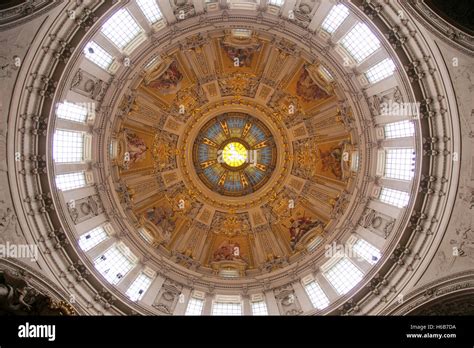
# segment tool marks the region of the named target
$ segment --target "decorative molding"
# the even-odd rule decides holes
[[[474,37],[458,29],[443,19],[437,14],[422,0],[410,0],[408,1],[400,1],[400,5],[410,13],[413,17],[417,19],[432,33],[443,40],[447,44],[454,47],[471,56],[474,56]]]
[[[32,239],[46,236],[49,231],[64,231],[64,235],[54,232],[44,244],[49,253],[45,265],[54,274],[66,269],[77,276],[75,285],[83,294],[82,304],[88,313],[94,313],[93,301],[101,304],[105,313],[172,313],[176,298],[168,294],[156,302],[156,310],[131,302],[119,291],[98,276],[92,264],[82,252],[62,241],[75,239],[73,223],[54,190],[49,198],[42,193],[50,191],[49,182],[54,174],[54,164],[49,156],[46,168],[38,160],[45,148],[51,148],[52,140],[45,137],[45,122],[49,121],[49,131],[55,127],[55,119],[51,116],[54,103],[62,98],[71,85],[69,77],[73,77],[81,46],[90,36],[93,31],[84,33],[80,28],[99,27],[105,19],[103,15],[113,6],[119,7],[123,5],[105,3],[93,9],[84,8],[79,21],[65,24],[64,18],[51,18],[50,36],[44,38],[51,50],[42,50],[43,41],[33,48],[28,63],[20,68],[18,80],[25,81],[27,88],[16,87],[13,95],[22,102],[11,109],[12,120],[8,132],[12,134],[9,178],[13,193],[20,200],[15,203],[17,213],[21,215],[20,223],[31,235]],[[331,303],[324,313],[359,311],[364,312],[365,306],[379,296],[389,298],[398,292],[387,289],[402,288],[413,277],[426,255],[437,246],[443,232],[441,221],[451,210],[445,209],[449,198],[416,191],[420,174],[447,178],[441,189],[448,191],[452,182],[451,175],[456,175],[445,157],[454,148],[450,142],[437,149],[439,144],[428,141],[427,157],[421,156],[421,148],[415,148],[421,159],[417,164],[411,203],[418,214],[412,214],[410,207],[402,211],[395,226],[391,225],[390,238],[380,265],[371,269],[359,286],[348,294]],[[431,52],[418,33],[403,25],[397,31],[397,40],[389,42],[383,41],[384,47],[393,54],[398,54],[408,69],[406,76],[401,68],[399,87],[407,102],[421,101],[422,118],[419,122],[426,138],[452,138],[453,129],[447,123],[447,117],[456,117],[456,111],[446,112],[448,101],[439,101],[437,91],[444,90],[443,73],[432,67],[433,59],[428,59]],[[146,50],[172,49],[180,46],[179,41],[206,29],[219,30],[240,24],[264,31],[270,36],[281,37],[295,45],[303,56],[311,57],[325,51],[324,45],[312,34],[308,40],[308,31],[300,25],[260,12],[258,23],[254,12],[235,12],[228,9],[203,15],[211,24],[191,15],[179,23],[155,33],[148,46],[133,54],[147,58]],[[100,186],[99,195],[109,218],[117,231],[132,231],[137,227],[128,222],[114,191],[106,189],[111,171],[105,164],[110,162],[107,140],[115,130],[110,119],[120,107],[124,117],[132,105],[133,86],[130,81],[136,81],[141,74],[134,69],[119,69],[115,77],[99,92],[103,104],[97,113],[94,129],[96,134],[95,153],[97,165],[93,167],[95,177]],[[346,72],[335,57],[331,48],[321,57],[326,65],[333,59],[334,70],[343,85],[347,101],[356,116],[353,120],[345,119],[346,126],[353,131],[360,143],[360,181],[351,181],[355,192],[349,199],[352,206],[363,203],[355,209],[340,215],[340,221],[357,221],[370,202],[364,199],[370,187],[369,181],[362,179],[373,175],[369,164],[375,161],[371,147],[375,136],[372,131],[369,108],[354,77]],[[301,314],[301,309],[287,300],[292,290],[286,287],[290,282],[316,268],[314,259],[321,259],[321,253],[304,253],[302,258],[286,267],[264,275],[261,279],[242,280],[250,291],[278,288],[281,312],[287,314]],[[238,291],[243,287],[239,282],[230,283],[209,274],[200,275],[165,258],[152,256],[147,262],[161,273],[177,289],[192,275],[196,288],[214,291]],[[398,4],[386,4],[372,14],[380,36],[393,34]],[[154,253],[153,246],[142,243],[127,233],[122,236],[134,248],[150,254]],[[340,238],[353,232],[354,223],[341,224],[334,228],[334,238]],[[57,60],[61,47],[78,47],[77,54]],[[432,235],[413,234],[413,226],[432,230]],[[32,171],[27,160],[30,151],[34,153],[33,163],[39,163]],[[125,94],[130,96],[130,103],[118,106]],[[397,43],[410,34],[410,39],[403,43],[403,52]],[[384,279],[369,288],[370,279]],[[18,150],[23,160],[15,161],[13,155]],[[381,300],[379,307],[370,309],[375,312],[388,303]],[[62,278],[57,280],[64,287],[70,285]],[[350,5],[361,19],[367,18]],[[408,273],[404,265],[409,265],[413,271]],[[417,243],[420,238],[427,238],[423,243]],[[425,76],[431,76],[432,81],[427,82]],[[290,271],[294,279],[287,279]],[[393,251],[396,258],[389,258]],[[396,52],[389,44],[395,44]],[[179,255],[182,262],[188,260]],[[46,64],[54,61],[58,64]]]

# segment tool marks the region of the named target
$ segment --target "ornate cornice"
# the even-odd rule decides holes
[[[467,271],[465,272],[457,273],[444,277],[435,280],[426,284],[407,294],[381,312],[378,314],[385,315],[407,315],[421,307],[431,302],[441,301],[444,298],[448,298],[458,293],[463,292],[474,293],[474,271]]]
[[[6,286],[5,291],[8,291],[8,295],[4,293],[5,298],[1,300],[3,305],[0,310],[5,311],[10,314],[35,315],[47,315],[51,314],[62,315],[83,315],[88,313],[76,303],[75,298],[53,283],[49,282],[44,279],[44,275],[17,260],[0,258],[0,273],[4,281],[0,283],[0,287]],[[19,300],[20,306],[17,302],[19,297],[23,297],[23,302]],[[9,282],[10,277],[13,280]],[[4,276],[7,272],[7,277]]]
[[[33,20],[48,12],[53,10],[58,5],[64,1],[62,0],[29,0],[22,3],[13,7],[5,9],[0,11],[0,31],[9,29],[20,25]]]
[[[110,1],[92,8],[80,8],[82,21],[70,22],[57,18],[51,30],[51,35],[32,49],[37,51],[26,66],[20,70],[19,81],[14,93],[20,104],[10,112],[16,121],[9,124],[10,148],[9,168],[14,168],[8,177],[14,192],[18,197],[15,206],[25,230],[31,230],[32,238],[43,243],[48,257],[47,264],[53,273],[65,272],[67,276],[57,280],[65,287],[70,283],[81,289],[82,301],[90,304],[90,313],[102,312],[120,314],[135,311],[145,314],[151,310],[130,302],[113,286],[104,284],[84,255],[68,243],[57,244],[61,229],[68,240],[75,244],[73,226],[56,191],[49,193],[53,179],[53,162],[48,154],[52,145],[51,135],[54,128],[53,105],[63,97],[85,41],[97,30],[103,20],[103,15],[113,6]],[[350,314],[352,309],[364,313],[379,312],[401,291],[415,274],[431,250],[436,247],[442,237],[445,214],[449,214],[448,197],[424,192],[417,193],[418,176],[413,185],[411,202],[416,210],[407,209],[397,221],[397,230],[388,244],[380,264],[369,272],[357,288],[328,307],[323,313],[339,313]],[[151,47],[164,50],[179,45],[180,39],[211,28],[222,29],[244,24],[294,42],[302,49],[301,54],[311,57],[310,51],[321,53],[321,59],[332,66],[348,92],[346,101],[358,117],[355,122],[361,137],[362,156],[372,157],[371,141],[374,135],[363,119],[370,119],[369,107],[352,75],[343,80],[344,69],[336,64],[337,60],[331,53],[322,54],[324,48],[316,37],[306,29],[280,18],[260,13],[258,20],[254,12],[225,10],[186,19],[152,35]],[[414,32],[412,23],[408,20],[396,30],[398,37],[408,37],[389,51],[407,66],[407,74],[400,72],[400,88],[409,101],[423,101],[424,105],[420,127],[423,136],[437,139],[451,138],[458,125],[450,119],[458,116],[451,104],[456,101],[445,99],[443,78],[445,74],[437,65],[432,53],[420,33]],[[111,133],[108,117],[115,114],[123,95],[133,89],[127,82],[140,74],[135,71],[116,75],[110,88],[104,93],[102,112],[94,128],[98,138],[96,158],[100,164],[108,162],[107,139]],[[420,160],[416,168],[417,173],[446,178],[445,182],[437,182],[437,190],[447,192],[453,183],[450,178],[456,174],[449,161],[449,154],[455,150],[451,143],[434,144],[423,155],[421,140],[415,146]],[[289,284],[288,271],[299,277],[318,267],[308,257],[304,262],[298,263],[264,277],[253,279],[251,290],[271,289]],[[154,263],[162,276],[186,285],[191,274],[196,287],[206,289],[210,283],[208,278],[162,259]],[[380,36],[393,34],[399,7],[396,3],[380,5],[370,13]],[[242,288],[242,282],[216,282],[210,286],[215,289],[236,291]],[[127,231],[127,221],[109,204],[105,211],[114,212],[109,218],[117,217],[116,225],[119,231]],[[364,211],[369,183],[365,180],[358,188],[359,196],[351,197],[356,202],[362,202]],[[57,53],[65,43],[78,48],[72,55],[59,60]],[[93,170],[101,186],[106,184],[109,175],[98,164]],[[45,161],[44,156],[48,156],[46,175],[43,170],[35,170],[33,163],[39,158]],[[135,67],[141,69],[154,53],[146,54],[147,48],[135,53],[144,57]],[[352,233],[355,220],[341,228],[339,236]],[[102,186],[99,192],[111,203],[117,198]],[[340,217],[341,222],[354,214],[359,215],[359,210]],[[369,176],[373,169],[363,167],[363,177]],[[23,157],[17,162],[12,156],[19,151]],[[366,17],[354,7],[354,12],[367,21]],[[81,30],[92,25],[93,29],[85,34]],[[55,46],[56,50],[43,50],[45,46]],[[356,3],[369,9],[375,5]],[[351,296],[352,300],[349,306],[342,306]],[[144,247],[128,238],[135,247]],[[308,39],[314,47],[307,50]],[[100,23],[93,24],[95,18],[100,18]],[[408,75],[417,77],[409,82]],[[390,48],[390,44],[384,41],[384,45]]]
[[[471,56],[474,56],[474,37],[460,30],[446,21],[437,14],[422,0],[410,0],[408,1],[400,1],[400,5],[408,11],[413,17],[417,19],[432,33],[443,40],[447,44],[454,47]]]

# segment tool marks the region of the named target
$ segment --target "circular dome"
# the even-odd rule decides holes
[[[226,113],[208,121],[199,132],[194,142],[193,155],[194,167],[199,177],[208,188],[225,196],[242,196],[259,190],[270,178],[274,169],[277,155],[272,133],[263,123],[256,118],[242,113]]]
[[[164,58],[153,62],[137,80],[132,104],[125,117],[115,119],[115,132],[112,136],[111,162],[105,162],[114,169],[110,177],[126,193],[128,214],[138,228],[137,237],[145,236],[154,248],[149,254],[164,258],[176,267],[181,266],[219,281],[252,281],[253,276],[271,273],[303,260],[318,243],[335,238],[336,216],[344,214],[349,208],[350,195],[357,179],[359,151],[356,138],[345,125],[343,119],[352,119],[352,111],[338,103],[337,92],[340,86],[325,74],[321,64],[311,64],[307,58],[298,57],[294,69],[287,68],[278,87],[265,80],[264,64],[277,50],[279,58],[290,62],[291,55],[276,43],[265,39],[256,29],[250,37],[239,37],[232,31],[217,31],[206,40],[200,41],[200,35],[188,38],[189,43],[198,40],[199,44],[184,51],[169,50],[163,53]],[[201,85],[193,76],[203,73],[187,65],[187,61],[196,55],[202,55],[209,70],[213,63],[223,67],[216,77]],[[242,66],[233,64],[235,58],[246,63]]]
[[[162,16],[157,2],[149,2],[151,11],[143,11],[135,2],[97,5],[97,9],[84,8],[77,25],[91,30],[74,34],[74,48],[62,40],[54,48],[54,71],[45,71],[44,64],[24,64],[21,72],[32,79],[19,113],[22,124],[15,125],[24,149],[39,143],[38,155],[28,157],[33,165],[21,167],[20,172],[42,176],[33,186],[52,187],[50,197],[30,191],[24,201],[31,205],[26,218],[37,224],[48,224],[49,237],[60,252],[51,253],[52,264],[65,255],[68,265],[60,264],[80,279],[113,293],[123,313],[134,311],[164,314],[177,313],[178,294],[213,301],[252,301],[270,296],[274,304],[273,314],[323,313],[352,310],[351,304],[337,310],[358,292],[377,292],[392,264],[403,265],[412,240],[410,231],[422,232],[424,222],[439,223],[423,212],[424,206],[443,207],[435,202],[426,205],[424,199],[446,199],[432,192],[449,167],[435,175],[428,168],[434,156],[448,153],[450,135],[431,134],[448,128],[435,113],[449,109],[444,103],[436,68],[412,57],[431,57],[419,47],[411,58],[389,46],[406,43],[398,35],[421,35],[405,27],[394,33],[379,20],[372,22],[353,3],[306,2],[294,6],[293,19],[278,5],[259,8],[256,2],[193,2],[185,0],[168,4]],[[420,100],[419,114],[386,115]],[[379,12],[364,3],[364,12],[379,17]],[[133,292],[147,283],[148,297]],[[299,300],[306,289],[317,301]],[[34,107],[50,108],[51,116],[45,120],[43,110],[30,110]],[[429,244],[413,238],[418,252]],[[429,71],[432,81],[420,88]],[[396,281],[409,281],[406,271]],[[409,267],[418,267],[415,260],[410,260]],[[410,45],[424,40],[406,40]],[[401,21],[394,10],[393,20]]]

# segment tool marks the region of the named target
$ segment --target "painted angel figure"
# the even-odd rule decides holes
[[[146,152],[148,149],[144,140],[139,137],[134,133],[127,133],[127,145],[129,156],[129,160],[131,164],[136,163],[145,159],[146,155]]]

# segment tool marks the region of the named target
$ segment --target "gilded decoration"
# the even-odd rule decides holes
[[[187,148],[188,144],[195,144],[194,140],[188,139],[189,135],[193,129],[201,129],[202,126],[195,126],[199,124],[206,114],[215,112],[221,108],[251,108],[253,114],[256,112],[266,115],[266,119],[271,121],[278,132],[278,138],[273,138],[279,140],[285,155],[283,161],[283,165],[276,172],[269,181],[273,183],[269,188],[256,197],[249,194],[249,199],[245,201],[228,201],[217,199],[211,194],[206,193],[196,185],[196,179],[193,179],[192,171],[195,166],[193,162],[187,163],[185,154],[183,153],[178,162],[178,166],[182,165],[184,176],[184,182],[191,188],[196,191],[201,193],[200,197],[210,204],[225,209],[246,209],[256,205],[263,204],[264,201],[268,200],[272,193],[271,187],[281,185],[284,181],[290,169],[289,162],[290,158],[289,153],[291,148],[287,138],[288,136],[282,125],[278,123],[278,120],[273,118],[266,108],[254,102],[250,99],[242,99],[236,98],[234,99],[211,103],[205,107],[197,111],[189,121],[187,127],[184,131],[183,141],[179,147],[182,148]],[[268,186],[264,185],[265,189]]]
[[[236,215],[234,210],[231,210],[227,216],[223,217],[221,221],[219,221],[219,226],[215,221],[213,225],[218,225],[212,231],[217,234],[221,234],[230,237],[241,235],[247,235],[250,230],[250,224],[247,219],[240,217]]]
[[[145,77],[145,84],[146,86],[157,90],[161,93],[166,94],[176,93],[180,88],[180,84],[183,79],[183,75],[179,68],[176,60],[166,59],[158,67]]]
[[[177,137],[174,135],[164,131],[157,131],[153,140],[152,153],[153,158],[154,162],[154,168],[155,172],[162,172],[176,168],[176,156],[178,155],[179,151],[176,146],[177,141]]]
[[[182,50],[167,53],[145,76],[134,97],[127,100],[134,107],[123,106],[128,113],[114,139],[115,162],[119,169],[121,198],[130,202],[130,212],[136,216],[137,224],[150,233],[150,242],[157,253],[196,271],[204,270],[219,277],[246,277],[251,272],[272,272],[297,260],[317,238],[323,238],[330,222],[345,211],[350,192],[347,188],[357,150],[348,133],[351,117],[351,109],[338,107],[334,84],[327,82],[318,70],[318,64],[293,55],[296,48],[281,42],[264,41],[250,33],[228,31],[223,36],[212,38],[200,36],[192,37],[182,44]],[[335,110],[333,115],[319,117],[319,108]],[[274,62],[265,70],[264,61]],[[310,131],[305,131],[305,125],[310,125]],[[270,58],[275,51],[278,58]]]
[[[230,33],[223,38],[221,48],[222,46],[223,55],[228,62],[229,66],[237,68],[251,68],[252,64],[262,47],[262,43],[254,36],[247,37],[245,36],[237,36]]]
[[[295,166],[294,173],[298,174],[306,178],[315,178],[320,176],[324,176],[331,179],[340,180],[344,180],[348,175],[350,158],[347,145],[348,141],[347,139],[340,141],[321,143],[314,139],[313,140],[303,142],[297,146],[298,150],[295,159]]]

